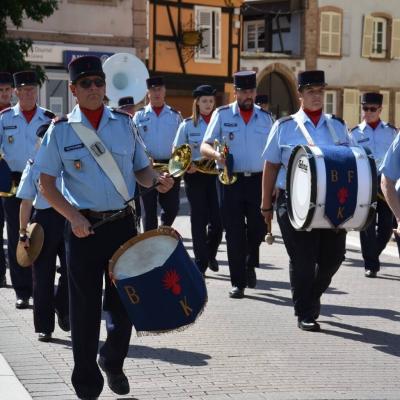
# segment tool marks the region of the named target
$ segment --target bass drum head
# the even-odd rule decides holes
[[[312,219],[315,208],[310,206],[315,202],[316,191],[313,187],[313,171],[315,171],[315,162],[311,151],[305,146],[297,146],[293,151],[289,161],[287,182],[288,200],[288,210],[290,220],[295,229],[306,229]]]

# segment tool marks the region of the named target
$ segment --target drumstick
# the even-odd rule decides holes
[[[268,223],[267,224],[267,234],[265,238],[265,241],[270,245],[272,245],[273,244],[275,239],[271,231],[272,231],[272,226],[271,228],[272,223],[270,222]]]

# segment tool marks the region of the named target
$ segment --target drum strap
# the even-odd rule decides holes
[[[85,126],[81,122],[77,123],[71,123],[72,128],[92,155],[97,163],[106,175],[111,181],[122,198],[126,201],[130,198],[129,197],[127,186],[122,174],[117,164],[112,155],[95,131]],[[129,205],[134,209],[134,205],[130,201]]]
[[[315,144],[311,136],[307,130],[304,124],[299,115],[296,115],[292,118],[295,120],[299,127],[309,146],[314,146]],[[329,119],[325,117],[325,119],[328,129],[333,140],[336,146],[339,144],[339,140],[337,135]]]

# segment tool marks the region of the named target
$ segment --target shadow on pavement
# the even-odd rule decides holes
[[[138,345],[131,345],[128,353],[127,357],[137,359],[153,359],[163,361],[174,364],[184,365],[191,366],[203,366],[208,364],[206,360],[212,359],[208,354],[180,350],[172,348],[154,348],[146,346]]]

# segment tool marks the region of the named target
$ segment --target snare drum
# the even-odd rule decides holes
[[[166,332],[184,328],[193,323],[201,313],[207,301],[207,292],[203,276],[189,256],[178,233],[171,227],[162,227],[155,230],[148,231],[129,240],[116,251],[109,263],[109,272],[131,321],[139,335]]]
[[[333,146],[309,146],[302,145],[294,147],[288,165],[286,189],[287,195],[288,215],[294,228],[300,230],[308,230],[316,228],[323,228],[328,229],[337,228],[351,230],[363,230],[368,226],[375,214],[377,190],[377,176],[375,162],[369,150],[361,147]]]

